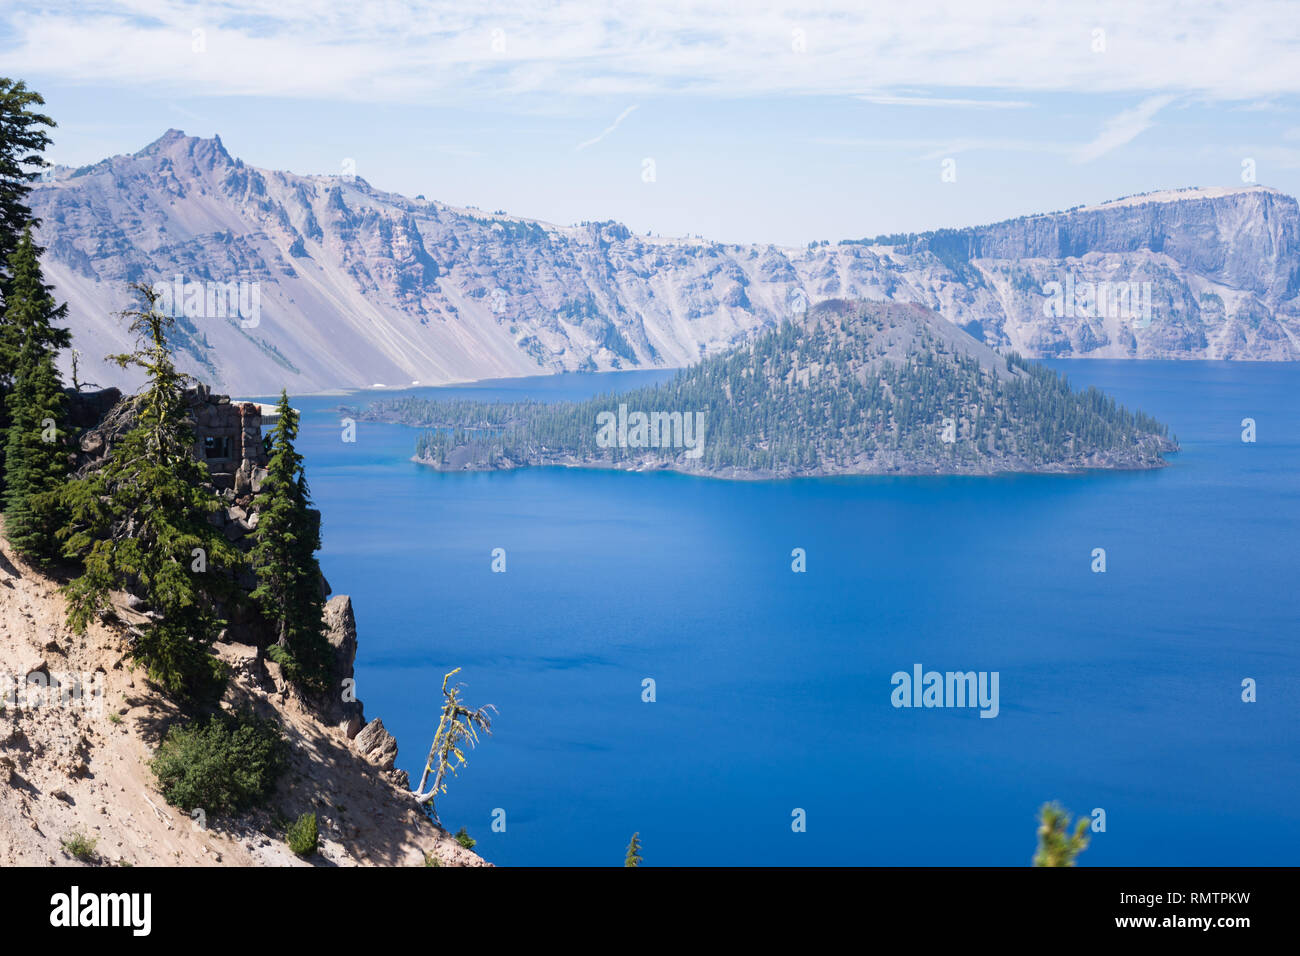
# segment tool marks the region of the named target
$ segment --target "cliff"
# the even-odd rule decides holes
[[[823,244],[807,249],[637,236],[615,221],[562,226],[383,192],[356,176],[305,175],[257,169],[230,155],[218,138],[203,140],[172,130],[143,150],[75,170],[61,167],[32,193],[47,278],[67,303],[85,380],[118,381],[101,359],[129,344],[115,311],[126,305],[129,280],[167,283],[182,315],[178,351],[184,369],[229,391],[245,394],[419,384],[579,370],[683,366],[734,347],[829,298],[914,302],[930,308],[992,347],[1014,349],[1029,357],[1297,359],[1300,355],[1300,212],[1294,199],[1263,187],[1177,190],[974,228]],[[1101,304],[1087,294],[1052,315],[1050,284],[1077,290],[1118,287],[1140,306]]]
[[[96,841],[90,865],[244,866],[369,865],[396,866],[424,865],[427,854],[447,865],[486,865],[421,814],[408,794],[405,773],[392,769],[397,746],[378,718],[366,723],[359,703],[346,712],[301,699],[281,680],[278,667],[253,646],[223,640],[215,649],[232,671],[222,708],[247,708],[282,725],[289,744],[290,762],[268,807],[235,817],[194,818],[166,804],[147,764],[178,712],[125,657],[130,626],[144,620],[126,594],[81,637],[67,629],[59,581],[36,571],[15,556],[0,537],[0,674],[29,686],[8,696],[0,719],[0,865],[80,865],[62,844],[76,833]],[[327,605],[326,618],[341,673],[351,677],[357,627],[348,597],[336,595]],[[283,823],[311,810],[318,814],[320,850],[307,860],[295,856],[284,842]],[[97,706],[87,692],[82,703],[41,700],[30,689],[72,675],[104,692]]]

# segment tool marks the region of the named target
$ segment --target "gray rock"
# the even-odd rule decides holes
[[[355,658],[357,651],[357,627],[351,601],[349,595],[337,595],[325,603],[324,620],[327,630],[327,639],[334,650],[334,667],[335,675],[340,681],[353,676]]]
[[[380,718],[376,718],[363,727],[353,740],[353,748],[368,761],[384,770],[392,770],[398,750],[397,742],[385,729]]]
[[[325,720],[338,726],[349,739],[355,737],[365,722],[362,702],[355,698],[354,665],[357,648],[357,628],[350,598],[346,595],[339,595],[329,600],[325,605],[324,619],[327,639],[333,650],[331,689],[320,703],[320,709]]]

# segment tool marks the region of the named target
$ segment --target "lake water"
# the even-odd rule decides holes
[[[1036,808],[1054,798],[1077,814],[1104,808],[1107,826],[1081,858],[1082,865],[1295,864],[1300,853],[1300,591],[1296,587],[1300,499],[1300,367],[1274,364],[1057,362],[1076,385],[1095,384],[1170,423],[1184,449],[1159,472],[981,478],[868,478],[735,483],[673,475],[542,469],[506,473],[440,474],[410,463],[415,430],[360,422],[355,443],[343,443],[336,396],[295,399],[305,413],[300,445],[324,524],[323,567],[335,591],[353,596],[360,633],[358,694],[400,741],[399,765],[417,778],[436,725],[442,674],[459,665],[470,703],[495,703],[501,715],[438,806],[448,828],[467,827],[485,857],[499,864],[620,865],[631,833],[640,831],[646,864],[1027,864],[1034,852]],[[983,720],[976,709],[894,709],[890,675],[919,663],[928,671],[998,671],[1000,714]],[[663,379],[664,372],[527,379],[435,390],[452,396],[575,398]],[[506,549],[507,573],[491,573],[492,549]],[[792,548],[806,549],[807,573],[791,572]],[[1241,420],[1255,418],[1259,440],[1243,444]],[[1106,549],[1107,572],[1091,572],[1093,548]],[[1258,702],[1242,702],[1242,679],[1256,680]],[[642,702],[643,678],[656,681],[656,702]],[[792,832],[794,809],[806,811],[807,832]],[[491,830],[494,809],[505,810],[506,832]]]

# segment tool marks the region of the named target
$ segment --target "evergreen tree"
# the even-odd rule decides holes
[[[641,848],[641,842],[639,838],[639,833],[634,833],[627,848],[624,866],[626,868],[632,868],[639,867],[642,861],[640,854]]]
[[[1034,867],[1072,867],[1076,865],[1077,857],[1090,843],[1086,835],[1089,823],[1087,818],[1080,818],[1071,835],[1070,831],[1070,814],[1057,803],[1048,803],[1040,809],[1038,834],[1039,844],[1033,860]]]
[[[6,263],[18,245],[24,231],[32,217],[26,199],[32,184],[39,176],[41,169],[48,165],[41,155],[50,142],[45,129],[56,125],[49,117],[32,109],[44,105],[44,99],[37,93],[27,88],[23,81],[0,77],[0,263]]]
[[[122,366],[135,365],[146,371],[147,386],[135,399],[136,422],[114,446],[110,458],[96,473],[64,485],[63,496],[71,518],[60,534],[66,539],[65,554],[83,560],[83,574],[66,586],[70,626],[81,632],[116,588],[136,593],[146,601],[152,620],[133,641],[130,653],[166,691],[187,700],[217,694],[222,684],[218,662],[208,653],[221,625],[217,602],[230,593],[230,572],[240,563],[240,555],[207,519],[221,504],[210,485],[207,471],[193,454],[194,438],[182,397],[187,377],[176,370],[166,340],[174,320],[157,309],[158,294],[144,284],[136,286],[143,308],[123,314],[137,338],[137,351],[109,357]]]
[[[0,77],[0,436],[6,432],[10,423],[3,399],[11,388],[22,344],[21,334],[9,322],[6,304],[11,280],[10,261],[26,231],[33,223],[31,212],[25,201],[31,186],[47,163],[41,155],[50,141],[44,129],[55,125],[50,118],[33,110],[45,103],[40,95],[28,89],[23,81]],[[0,441],[0,494],[5,485],[4,443]],[[41,250],[38,246],[34,251],[39,258]]]
[[[319,519],[313,511],[301,456],[294,447],[299,427],[299,413],[292,408],[283,390],[277,407],[278,421],[268,437],[270,444],[270,459],[257,501],[259,517],[250,558],[259,582],[252,596],[276,629],[277,641],[270,655],[284,666],[287,678],[315,691],[323,691],[329,678],[330,648],[324,634],[324,599],[319,565],[315,555],[320,546]]]
[[[55,535],[63,519],[56,492],[67,476],[68,466],[65,425],[67,402],[55,361],[56,353],[70,344],[70,332],[52,325],[66,316],[66,305],[57,305],[43,279],[37,250],[28,227],[10,258],[10,283],[5,312],[6,327],[18,333],[19,345],[12,386],[4,401],[10,423],[4,444],[7,478],[4,501],[6,536],[17,551],[43,565],[58,556],[60,548]]]

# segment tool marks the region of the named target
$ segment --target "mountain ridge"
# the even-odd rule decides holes
[[[1290,197],[1262,185],[1166,191],[980,226],[796,248],[637,236],[613,221],[563,226],[381,191],[359,177],[262,170],[231,155],[218,136],[206,140],[170,130],[140,150],[73,170],[63,167],[31,193],[48,279],[67,302],[84,377],[116,383],[121,374],[100,359],[125,345],[125,331],[111,313],[127,304],[129,281],[171,282],[178,273],[191,283],[256,283],[261,307],[255,325],[220,315],[182,316],[178,345],[183,367],[224,389],[249,394],[424,384],[568,371],[685,366],[703,356],[719,354],[831,297],[919,302],[996,348],[1036,357],[1230,358],[1292,360],[1300,357],[1300,206]],[[1046,314],[1046,287],[1065,278],[1077,287],[1119,283],[1146,287],[1150,316]]]

